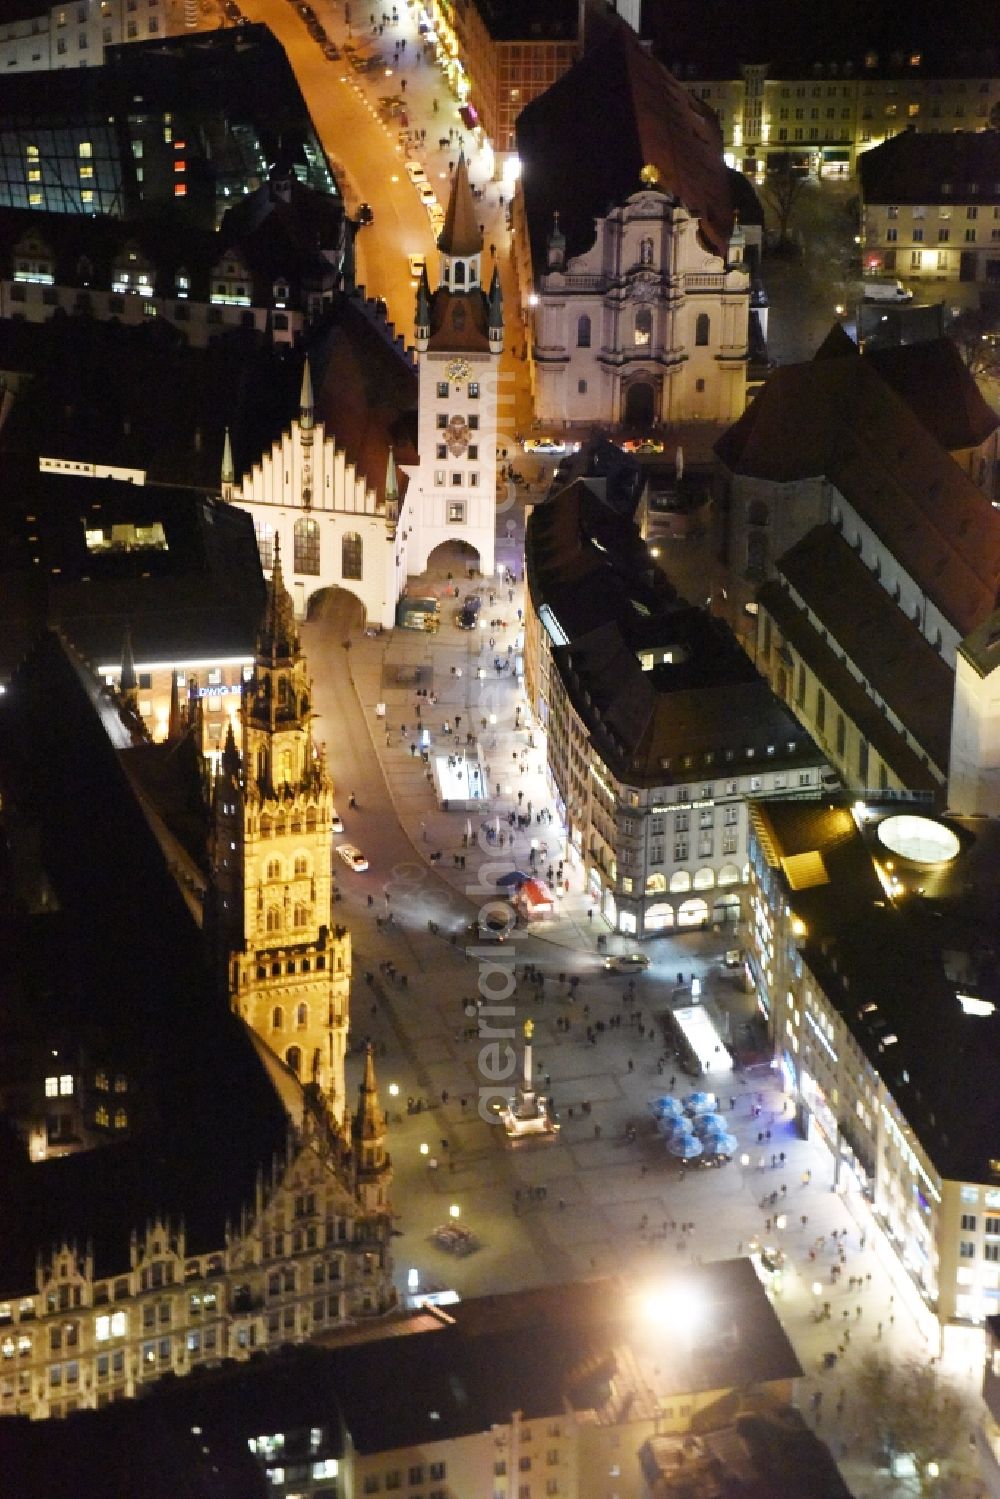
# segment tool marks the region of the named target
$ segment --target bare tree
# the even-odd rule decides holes
[[[967,1436],[973,1424],[972,1412],[963,1394],[942,1377],[935,1361],[908,1360],[900,1365],[873,1351],[863,1357],[855,1382],[857,1401],[856,1427],[858,1435],[899,1456],[911,1456],[921,1496],[940,1493],[942,1480],[949,1475],[956,1477],[968,1471],[971,1447]]]
[[[972,375],[1000,378],[1000,292],[988,288],[981,291],[979,306],[963,309],[952,321],[946,330],[956,345]]]
[[[777,248],[784,248],[790,243],[789,226],[797,203],[807,184],[807,174],[794,170],[791,157],[785,152],[777,158],[771,157],[762,191],[762,195],[775,220],[777,232]]]

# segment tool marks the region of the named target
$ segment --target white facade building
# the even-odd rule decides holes
[[[533,349],[536,412],[541,422],[599,423],[640,427],[696,419],[723,422],[735,420],[745,407],[750,273],[743,260],[743,233],[735,226],[726,259],[713,253],[699,236],[697,219],[660,190],[636,193],[599,222],[596,241],[586,252],[566,262],[565,241],[556,224],[548,246],[548,270],[540,276]]]
[[[166,0],[70,0],[47,9],[40,5],[38,15],[9,20],[0,25],[0,74],[102,65],[104,61],[104,48],[124,42],[156,39],[170,33],[170,7]]]
[[[343,587],[364,605],[366,619],[390,629],[394,623],[396,602],[404,588],[407,570],[406,536],[399,531],[399,499],[394,458],[390,447],[383,490],[379,493],[322,423],[316,421],[309,360],[304,366],[299,415],[260,459],[237,482],[227,435],[221,483],[222,498],[252,514],[264,571],[273,569],[277,540],[298,619],[305,616],[311,596],[328,587]]]

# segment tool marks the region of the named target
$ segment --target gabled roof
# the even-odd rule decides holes
[[[731,186],[722,155],[722,138],[716,117],[643,48],[630,27],[616,26],[607,40],[587,51],[574,67],[520,113],[516,126],[518,154],[522,162],[521,188],[528,224],[535,275],[546,269],[546,243],[557,211],[570,260],[595,243],[595,220],[650,186],[678,201],[698,219],[702,241],[714,254],[725,256],[733,223]]]
[[[946,770],[949,760],[953,671],[833,525],[827,523],[815,527],[778,560],[776,568],[824,631],[857,668],[876,694],[887,703],[941,771]],[[877,705],[868,698],[871,714],[881,718]]]
[[[967,634],[996,607],[1000,562],[1000,515],[879,373],[869,358],[826,357],[775,371],[745,413],[715,444],[715,453],[731,472],[787,485],[804,478],[826,477],[869,525],[900,564],[919,584],[960,634]]]
[[[428,347],[431,351],[440,350],[447,352],[488,352],[490,348],[489,339],[489,304],[485,293],[479,287],[465,291],[453,291],[442,285],[432,295],[430,301],[430,335]]]
[[[951,338],[938,338],[909,344],[867,350],[864,356],[910,408],[923,427],[949,452],[980,446],[1000,427],[1000,417],[985,401],[974,378]],[[1000,140],[998,136],[998,164],[1000,160]]]
[[[1000,154],[1000,134],[996,130],[939,132],[904,130],[878,146],[859,154],[858,167],[863,199],[868,203],[923,204],[980,202],[985,204],[1000,203],[1000,176],[997,165]]]

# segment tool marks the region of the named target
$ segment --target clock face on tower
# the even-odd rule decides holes
[[[461,359],[455,359],[450,362],[447,367],[447,373],[449,380],[456,382],[467,381],[471,373],[471,367],[468,361]]]

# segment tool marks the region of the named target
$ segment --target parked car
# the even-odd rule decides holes
[[[902,302],[912,300],[913,293],[905,287],[900,281],[890,278],[885,279],[867,280],[862,283],[863,297],[864,301],[893,302]]]
[[[336,808],[332,808],[331,829],[334,834],[344,833],[344,824]]]
[[[605,959],[604,966],[606,971],[618,974],[632,974],[643,971],[650,966],[650,960],[647,954],[641,953],[613,954]]]
[[[419,186],[427,181],[426,173],[421,163],[413,160],[408,160],[405,164],[405,169],[408,175],[415,186]]]
[[[458,628],[465,630],[473,630],[477,628],[481,607],[481,599],[476,596],[468,597],[455,614],[455,622]]]
[[[374,220],[374,215],[373,211],[368,203],[364,202],[359,205],[357,212],[357,222],[363,226],[371,225]]]
[[[365,872],[369,866],[366,858],[357,847],[348,843],[337,846],[336,851],[347,866],[356,872]]]
[[[506,922],[501,918],[494,915],[469,924],[466,933],[468,937],[481,941],[488,941],[500,943],[506,941],[516,924],[514,920]]]
[[[524,451],[550,455],[560,455],[570,452],[579,451],[580,443],[567,443],[558,438],[546,436],[534,438],[524,438],[522,445]]]
[[[340,57],[340,52],[337,46],[333,41],[327,40],[323,48],[325,57],[330,60],[338,60]]]
[[[435,192],[432,186],[428,183],[419,185],[418,192],[420,200],[425,207],[429,209],[437,205],[438,200]]]

